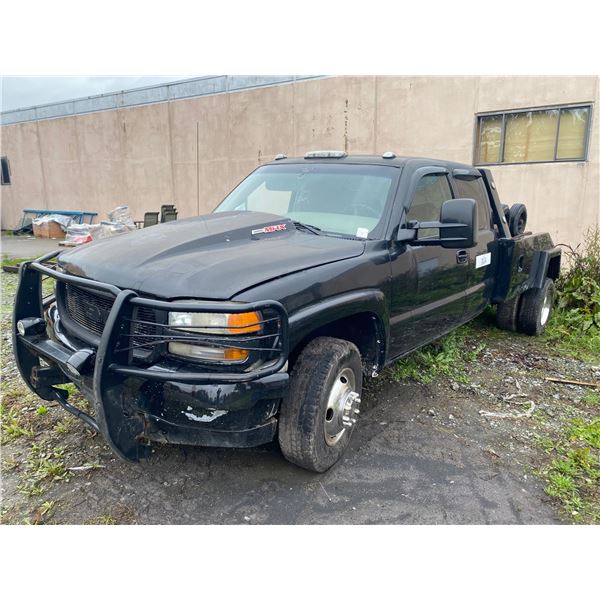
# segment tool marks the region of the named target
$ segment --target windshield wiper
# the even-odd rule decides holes
[[[300,222],[301,221],[292,221],[295,227],[298,228],[308,231],[316,235],[323,235],[321,229],[313,225],[308,224]]]

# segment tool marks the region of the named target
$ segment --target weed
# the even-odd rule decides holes
[[[48,413],[48,410],[46,406],[40,405],[36,410],[36,414],[40,415],[44,415]]]
[[[76,422],[76,418],[72,415],[68,414],[54,426],[54,431],[60,434],[65,434],[69,433],[73,426]]]
[[[54,510],[56,506],[56,501],[45,501],[38,507],[34,511],[31,519],[28,519],[29,522],[25,524],[32,524],[36,525],[43,524],[51,517]]]
[[[392,377],[396,380],[412,379],[422,383],[427,383],[439,376],[448,376],[462,383],[468,383],[469,379],[466,373],[464,365],[475,360],[485,348],[485,344],[481,343],[473,345],[471,339],[472,332],[468,326],[464,326],[459,329],[436,341],[416,351],[396,364],[392,369]]]
[[[13,258],[7,257],[2,257],[1,264],[1,266],[16,266],[20,264],[22,262],[33,260],[32,258],[25,258],[11,257]]]
[[[22,436],[29,437],[33,437],[35,433],[31,428],[26,427],[21,424],[19,411],[13,407],[9,408],[3,404],[0,404],[0,422],[2,433],[1,443],[4,445],[9,443]]]
[[[600,405],[600,394],[593,392],[586,392],[581,399],[584,405],[591,407]]]
[[[43,492],[43,488],[40,483],[47,480],[53,481],[68,480],[69,474],[64,459],[65,448],[58,447],[52,448],[33,443],[31,447],[30,453],[27,460],[25,472],[22,477],[22,483],[18,489],[23,493],[30,495],[38,495]]]
[[[44,487],[36,484],[28,483],[24,483],[17,486],[17,490],[25,495],[30,496],[38,496],[44,493],[45,489]]]
[[[535,439],[537,444],[547,453],[549,453],[557,449],[557,441],[552,439],[548,437],[536,435]]]
[[[63,384],[60,384],[55,387],[61,388],[69,392],[70,395],[79,393],[79,391],[76,386],[72,383],[67,383]]]
[[[577,311],[582,327],[587,328],[594,326],[600,329],[600,322],[596,321],[600,313],[600,228],[595,227],[588,230],[584,237],[583,247],[579,245],[575,248],[566,245],[565,256],[569,269],[559,277],[557,288],[559,292],[558,303],[558,308],[570,311]]]
[[[571,421],[570,427],[566,430],[566,434],[571,441],[578,441],[588,445],[595,449],[600,449],[600,418],[596,418],[589,422],[584,421],[582,418],[576,418]]]
[[[538,438],[538,443],[548,452],[556,456],[541,473],[547,483],[545,490],[548,495],[558,500],[573,520],[577,522],[600,522],[600,496],[598,492],[600,482],[600,419],[585,420],[581,418],[571,420],[558,439]]]
[[[578,358],[588,359],[597,363],[600,356],[600,228],[590,228],[586,233],[583,244],[576,247],[565,246],[564,255],[568,268],[560,276],[556,283],[557,291],[556,309],[553,318],[548,325],[545,338],[560,351]]]
[[[15,456],[11,456],[7,458],[5,458],[2,462],[0,470],[4,472],[14,471],[20,464],[20,463]]]
[[[111,515],[101,515],[95,519],[90,523],[92,524],[105,525],[115,525],[117,524],[117,520]]]
[[[40,513],[42,516],[47,514],[52,510],[54,509],[56,502],[54,501],[46,501],[41,505],[40,509]]]

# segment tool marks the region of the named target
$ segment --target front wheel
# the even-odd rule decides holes
[[[285,457],[291,462],[306,469],[317,472],[324,472],[339,460],[348,446],[359,412],[360,396],[362,389],[362,371],[361,358],[357,347],[350,342],[336,338],[320,337],[311,341],[301,352],[291,373],[289,398],[282,405],[279,422],[279,443]]]

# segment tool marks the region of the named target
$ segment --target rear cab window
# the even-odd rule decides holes
[[[488,230],[493,229],[491,217],[490,204],[484,184],[481,177],[474,177],[462,178],[453,177],[453,185],[455,192],[457,198],[470,198],[476,201],[478,208],[478,230]]]

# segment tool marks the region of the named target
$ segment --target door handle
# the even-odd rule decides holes
[[[469,259],[469,252],[466,250],[458,250],[456,254],[456,260],[458,264],[464,264],[468,263]]]

